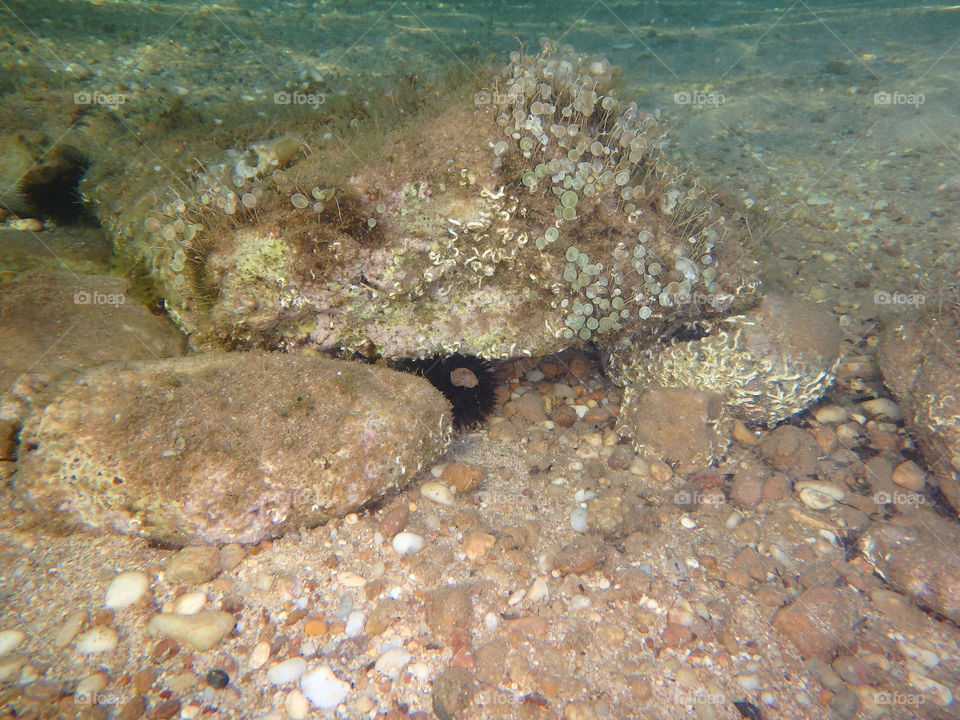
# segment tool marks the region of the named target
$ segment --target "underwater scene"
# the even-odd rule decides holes
[[[525,0],[0,0],[0,718],[334,720],[947,720],[960,717],[960,63],[960,5],[944,2]]]

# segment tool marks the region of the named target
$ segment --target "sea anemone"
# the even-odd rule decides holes
[[[473,355],[454,354],[446,356],[437,355],[429,358],[399,361],[398,369],[417,374],[425,378],[444,395],[451,404],[454,426],[459,431],[468,430],[484,423],[496,404],[495,393],[498,381],[495,371],[488,361]]]

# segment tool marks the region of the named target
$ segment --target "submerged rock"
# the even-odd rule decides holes
[[[19,397],[29,393],[22,386],[50,382],[65,372],[84,370],[110,361],[127,360],[149,360],[180,355],[184,345],[183,337],[167,318],[152,314],[132,296],[126,279],[112,276],[33,271],[0,278],[0,388],[0,392],[11,390]],[[8,407],[4,414],[14,414]]]
[[[354,148],[308,153],[289,126],[288,134],[193,163],[194,175],[170,188],[146,172],[135,184],[94,166],[88,188],[122,255],[141,259],[174,318],[197,346],[344,347],[393,358],[462,352],[487,358],[545,354],[586,341],[606,343],[634,334],[651,338],[678,320],[720,315],[753,293],[757,269],[747,234],[735,216],[712,202],[704,186],[670,164],[663,155],[659,113],[645,113],[610,89],[616,71],[604,60],[578,55],[571,47],[547,44],[539,56],[514,53],[507,69],[487,92],[449,97],[386,137],[357,137]],[[155,163],[152,157],[130,158],[130,165]]]
[[[108,366],[90,371],[29,418],[21,435],[24,448],[14,480],[15,491],[35,510],[68,523],[139,535],[171,543],[254,543],[301,525],[311,526],[354,510],[385,493],[403,486],[418,470],[434,462],[445,449],[451,433],[450,410],[442,395],[421,378],[374,366],[307,356],[255,352],[205,355],[165,361]]]
[[[960,382],[960,315],[957,311],[946,311],[941,313],[909,318],[890,327],[884,335],[877,352],[884,382],[907,412],[908,429],[917,436],[924,455],[931,467],[944,495],[955,508],[960,508],[960,396],[957,392]]]

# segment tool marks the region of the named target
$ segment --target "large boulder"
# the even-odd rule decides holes
[[[451,431],[450,408],[442,395],[421,378],[380,367],[297,354],[240,352],[207,354],[163,361],[109,365],[91,371],[67,386],[43,409],[30,416],[21,434],[22,450],[13,480],[15,493],[33,510],[69,526],[86,526],[143,536],[174,544],[256,542],[298,526],[314,526],[333,516],[342,515],[400,487],[445,450]]]
[[[936,478],[943,493],[955,508],[960,508],[960,394],[957,389],[960,385],[960,319],[956,310],[946,310],[942,312],[912,316],[890,325],[883,335],[878,351],[878,359],[884,382],[906,411],[908,428],[918,439],[920,447]]]

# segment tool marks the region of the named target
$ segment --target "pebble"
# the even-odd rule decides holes
[[[172,611],[177,614],[184,615],[193,615],[200,611],[207,602],[207,597],[205,593],[201,592],[191,592],[183,595],[176,599],[172,607]]]
[[[435,503],[445,506],[452,506],[454,502],[454,496],[451,490],[445,485],[441,483],[433,481],[429,481],[420,486],[420,493],[422,497]]]
[[[349,571],[338,573],[337,579],[340,584],[348,588],[360,588],[366,585],[366,579],[356,573]]]
[[[64,647],[73,641],[87,619],[88,615],[86,611],[82,610],[77,610],[67,616],[63,624],[57,632],[53,640],[54,646],[58,648]]]
[[[923,665],[930,670],[940,663],[940,658],[938,654],[931,650],[923,648],[912,642],[905,640],[901,640],[898,644],[898,648],[905,657],[918,662]]]
[[[464,553],[470,560],[475,561],[485,557],[487,552],[493,547],[496,542],[496,538],[493,534],[477,531],[472,531],[467,533],[464,537],[463,549]]]
[[[412,658],[411,653],[402,648],[390,648],[378,657],[375,664],[376,670],[382,674],[396,680],[405,666],[409,663]]]
[[[108,587],[104,604],[107,608],[118,609],[133,605],[145,594],[149,586],[149,578],[145,573],[137,571],[127,571],[119,574],[113,579]]]
[[[691,529],[696,529],[697,525],[696,521],[688,516],[685,515],[680,518],[680,523],[684,528]]]
[[[260,641],[253,649],[248,659],[248,665],[251,670],[255,670],[260,668],[266,663],[270,656],[271,651],[269,642],[265,641]]]
[[[164,570],[166,579],[173,584],[199,584],[209,581],[220,571],[219,551],[216,547],[204,546],[190,546],[181,549],[168,560]]]
[[[546,577],[539,576],[532,583],[527,590],[526,596],[529,601],[533,603],[549,598],[549,587]]]
[[[98,626],[78,636],[76,643],[76,648],[78,652],[85,655],[98,654],[112,651],[118,643],[118,635],[113,629],[106,626]]]
[[[943,707],[950,705],[953,701],[953,695],[950,689],[942,684],[926,676],[911,670],[908,673],[908,680],[912,686],[932,698],[935,703]]]
[[[893,471],[892,481],[899,486],[912,491],[918,492],[924,489],[925,481],[925,473],[914,461],[908,460],[898,465]]]
[[[321,666],[304,675],[301,679],[301,690],[312,706],[322,709],[332,709],[342,702],[350,692],[350,684],[339,679],[329,666]]]
[[[876,398],[861,403],[860,406],[868,415],[875,417],[884,417],[896,421],[902,419],[902,412],[897,404],[892,400],[888,398]]]
[[[236,543],[230,543],[220,549],[218,557],[218,563],[221,570],[227,572],[235,569],[246,556],[246,550],[240,545]]]
[[[760,685],[760,676],[754,673],[745,674],[737,675],[735,678],[737,682],[745,691],[752,692],[758,689]]]
[[[233,616],[225,612],[208,610],[199,612],[193,615],[157,614],[150,618],[146,628],[151,635],[171,638],[182,643],[188,643],[196,649],[202,651],[210,650],[226,637],[233,630],[235,623]]]
[[[281,685],[298,681],[305,672],[307,668],[307,664],[305,659],[301,657],[295,657],[272,665],[267,671],[267,678],[273,685]]]
[[[584,508],[574,508],[570,514],[570,525],[573,530],[579,533],[586,533],[588,526],[588,511]]]
[[[536,368],[527,371],[525,376],[527,380],[533,383],[539,382],[545,379],[545,374],[540,370]]]
[[[13,229],[34,232],[39,232],[43,230],[43,225],[42,221],[36,218],[22,218],[10,221],[9,226]]]
[[[306,717],[309,712],[309,703],[305,695],[298,690],[294,690],[287,694],[284,700],[284,708],[289,716],[295,720],[301,720]]]
[[[10,629],[0,632],[0,656],[6,655],[13,651],[25,638],[25,633],[16,629]]]
[[[108,676],[102,672],[97,672],[85,677],[78,682],[75,691],[75,695],[88,695],[105,689],[109,682]]]
[[[824,510],[845,499],[846,493],[839,487],[830,483],[818,481],[805,481],[795,484],[794,488],[798,491],[801,501],[808,507],[815,510]]]
[[[455,462],[445,466],[442,475],[443,481],[450,487],[456,489],[457,492],[461,494],[471,491],[479,484],[483,477],[484,472],[482,467],[459,462]]]
[[[420,535],[406,530],[395,535],[391,543],[394,550],[401,555],[413,555],[424,547],[425,539]]]
[[[837,405],[830,405],[819,408],[814,415],[817,422],[825,424],[830,423],[841,423],[847,420],[849,415],[846,409]]]
[[[359,611],[353,611],[348,615],[345,626],[345,635],[350,638],[359,636],[362,632],[366,617],[364,613]]]

